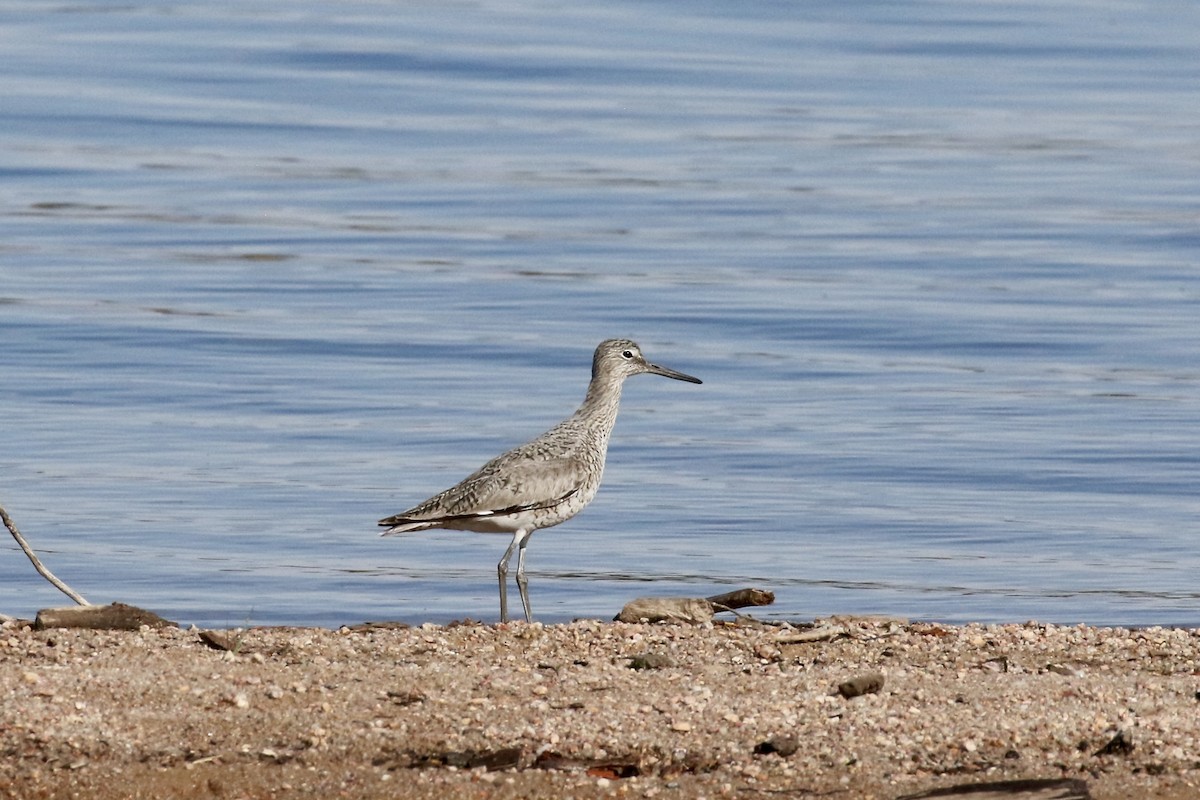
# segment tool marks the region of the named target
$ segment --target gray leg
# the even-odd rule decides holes
[[[516,576],[516,580],[526,619],[527,622],[533,622],[527,588],[528,582],[525,573],[525,561],[526,547],[528,543],[528,535],[519,542],[518,551],[518,563]]]
[[[530,533],[522,529],[515,532],[513,538],[497,566],[497,570],[499,582],[500,604],[500,619],[501,623],[508,622],[506,577],[507,579],[509,561],[514,550],[520,546],[521,551],[518,557],[518,585],[523,576],[522,570],[524,542]],[[528,617],[528,607],[522,589],[522,599],[526,609],[526,614]]]

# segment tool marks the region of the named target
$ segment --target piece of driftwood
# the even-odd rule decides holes
[[[1006,781],[965,784],[901,796],[899,800],[1092,800],[1087,783],[1079,779],[1024,779]]]
[[[398,630],[406,630],[412,627],[410,623],[395,621],[379,621],[373,622],[370,621],[362,623],[342,626],[344,629],[350,631],[358,633],[365,633],[375,631]]]
[[[533,768],[559,771],[585,771],[589,776],[606,778],[613,780],[635,777],[641,774],[640,764],[636,760],[588,759],[566,756],[553,751],[542,751],[536,756],[532,765]]]
[[[41,562],[18,529],[4,508],[0,505],[0,519],[34,566],[35,570],[45,579],[78,604],[82,606],[89,605],[88,601],[55,576]]]
[[[844,637],[849,635],[847,630],[844,626],[823,624],[809,629],[782,635],[775,638],[774,642],[780,646],[807,644]]]
[[[706,598],[664,597],[642,597],[629,602],[614,619],[620,622],[684,622],[694,624],[703,624],[711,621],[714,613],[750,606],[764,606],[774,602],[774,593],[756,588],[746,588]]]
[[[374,759],[373,764],[390,770],[413,768],[418,769],[444,766],[467,770],[482,769],[489,771],[496,771],[521,768],[524,752],[519,746],[492,750],[478,750],[427,752],[423,753],[411,751],[388,753]]]
[[[714,606],[714,611],[729,610],[746,607],[766,606],[773,604],[775,597],[773,592],[750,587],[708,597],[707,601]]]
[[[213,630],[202,630],[197,634],[200,641],[207,646],[215,650],[238,653],[243,651],[241,632],[230,633]]]
[[[91,605],[44,609],[38,612],[35,621],[35,629],[64,628],[128,630],[138,630],[143,624],[153,628],[170,627],[178,627],[177,623],[165,619],[150,611],[122,603],[113,603],[107,606]]]
[[[697,598],[662,597],[642,597],[627,603],[614,619],[619,622],[635,623],[642,622],[681,622],[695,624],[701,624],[711,621],[713,616],[712,604],[705,599]]]

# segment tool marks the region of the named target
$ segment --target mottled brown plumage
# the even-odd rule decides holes
[[[524,568],[525,548],[533,531],[562,523],[579,513],[594,497],[601,482],[609,440],[616,420],[624,379],[635,374],[648,373],[699,384],[699,379],[646,361],[637,344],[624,338],[602,341],[593,356],[592,377],[583,403],[575,413],[537,438],[495,458],[456,485],[399,514],[381,520],[385,536],[434,528],[472,531],[513,533],[513,538],[497,567],[500,590],[501,621],[508,620],[506,578],[512,552],[518,550],[517,583],[526,619],[532,622]]]

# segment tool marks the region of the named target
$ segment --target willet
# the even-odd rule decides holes
[[[594,352],[591,380],[583,403],[575,413],[535,439],[493,459],[459,483],[404,512],[381,520],[378,525],[388,527],[383,536],[435,528],[496,533],[511,533],[513,537],[497,567],[499,581],[501,622],[508,622],[506,581],[509,561],[515,549],[518,553],[516,580],[526,620],[532,621],[525,572],[525,550],[532,532],[560,524],[576,515],[594,498],[601,481],[609,441],[618,411],[623,381],[634,374],[649,373],[698,384],[700,379],[647,361],[635,342],[621,338],[603,341]]]

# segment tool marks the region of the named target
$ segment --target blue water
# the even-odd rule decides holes
[[[582,397],[594,344],[610,335],[635,337],[653,360],[704,378],[702,387],[645,376],[629,381],[600,496],[580,517],[532,537],[528,562],[534,611],[542,621],[611,616],[631,597],[760,586],[778,595],[765,617],[803,619],[834,613],[882,613],[929,619],[1200,625],[1200,25],[1200,6],[1185,4],[734,3],[165,3],[0,3],[0,501],[56,574],[95,603],[123,600],[199,626],[496,618],[495,567],[508,539],[447,531],[380,540],[375,520],[407,508],[571,412]],[[64,602],[6,537],[0,545],[0,612],[22,616]]]

